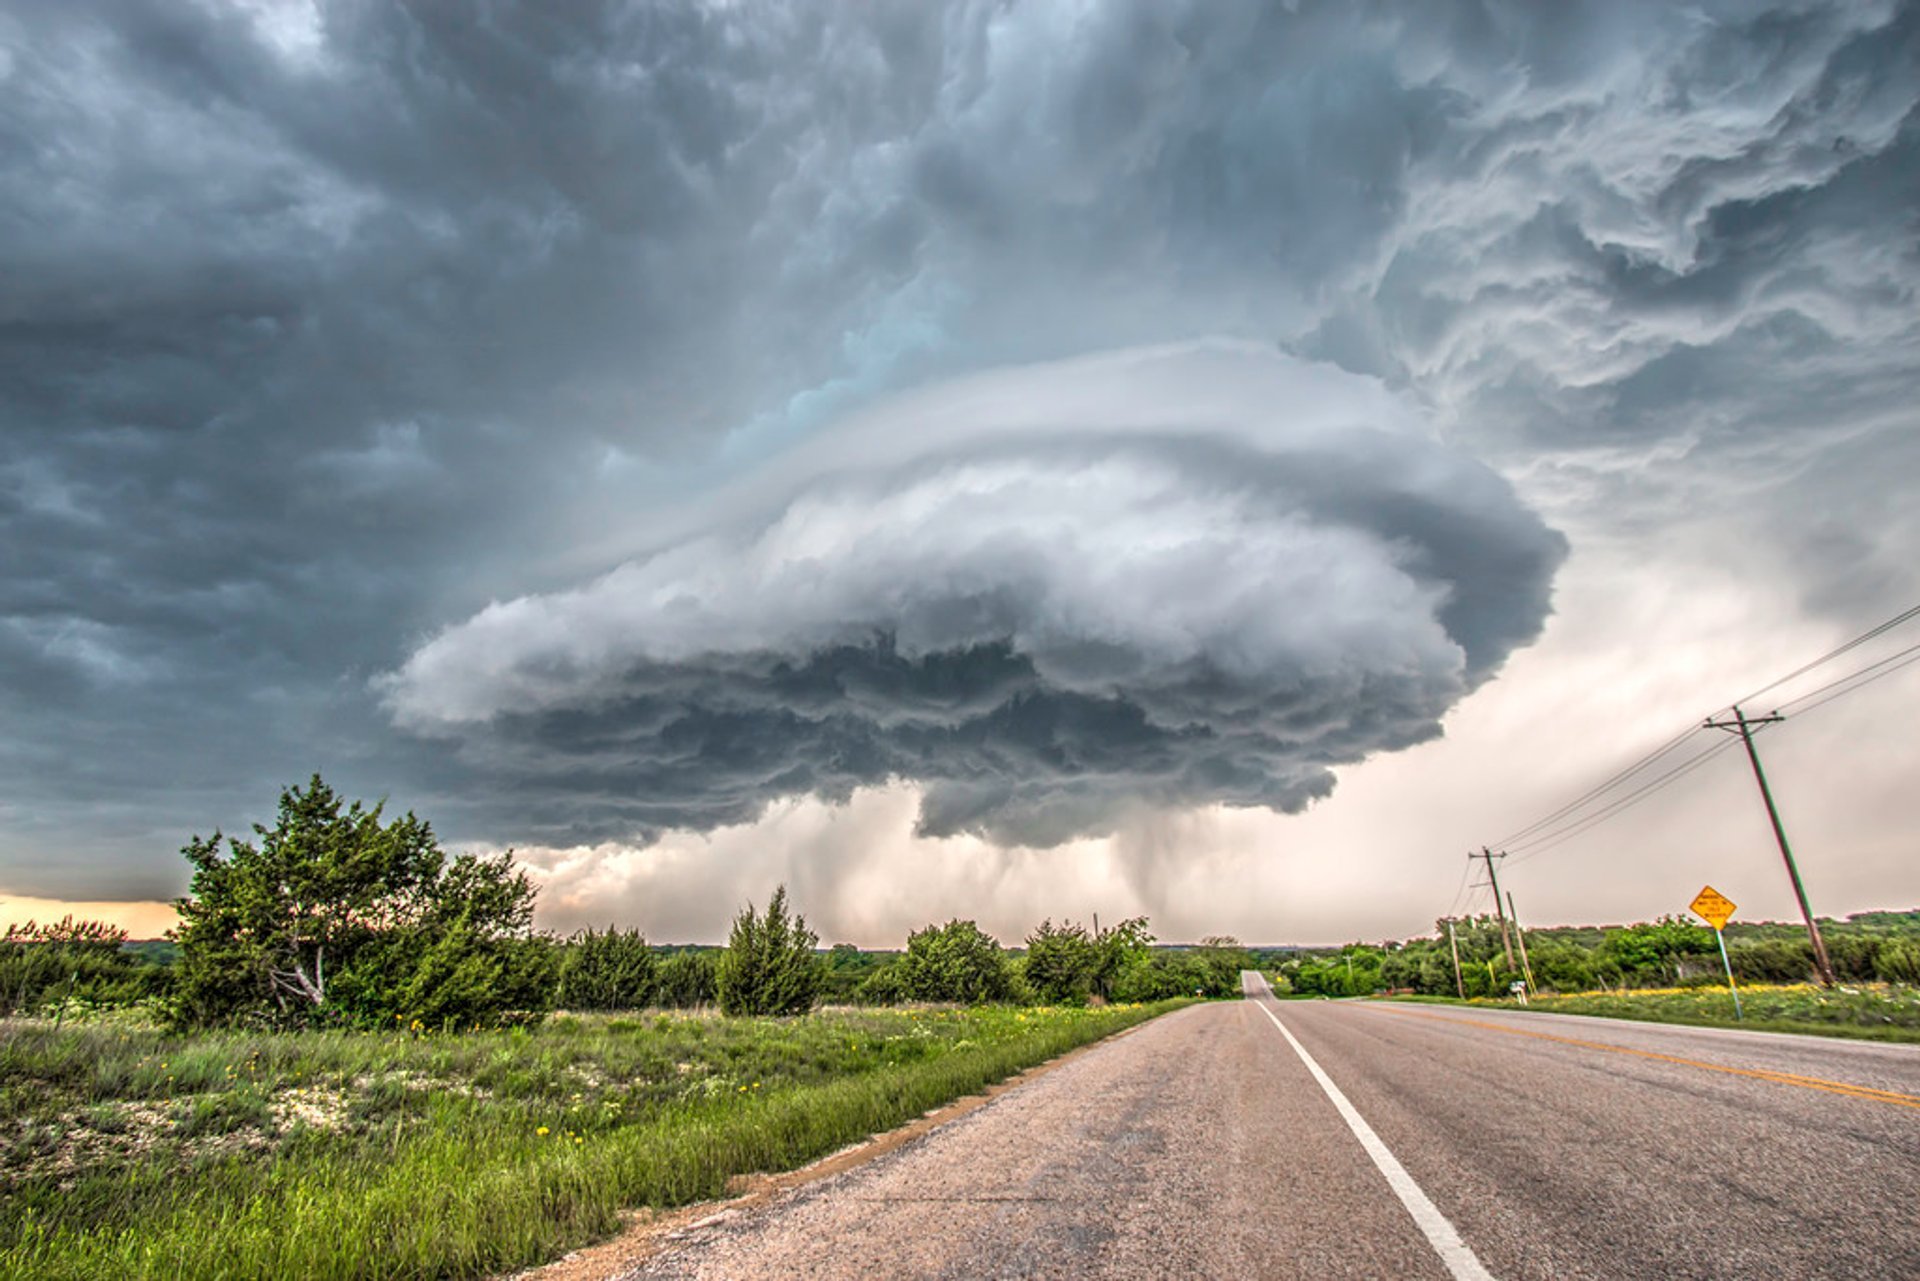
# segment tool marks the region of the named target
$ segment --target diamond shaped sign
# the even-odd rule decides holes
[[[1690,910],[1707,922],[1717,931],[1722,929],[1736,910],[1737,905],[1710,886],[1705,886],[1690,904]]]

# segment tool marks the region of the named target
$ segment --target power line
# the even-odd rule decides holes
[[[1585,793],[1545,816],[1494,843],[1509,847],[1519,842],[1540,828],[1550,825],[1665,757],[1703,728],[1696,722]]]
[[[1496,843],[1512,851],[1527,851],[1514,861],[1522,861],[1576,836],[1661,790],[1717,755],[1730,743],[1730,739],[1645,782],[1632,791],[1587,814],[1579,813],[1610,792],[1636,778],[1690,741],[1703,727],[1698,721],[1570,801]],[[1778,709],[1803,714],[1920,660],[1920,644],[1904,649],[1799,696]],[[1737,701],[1742,704],[1792,681],[1920,616],[1920,604],[1915,604]]]
[[[1920,604],[1916,604],[1890,618],[1823,655],[1728,705],[1744,704],[1840,656],[1920,615]]]
[[[1733,740],[1723,740],[1603,808],[1514,848],[1526,851],[1514,859],[1515,864],[1524,861],[1577,836],[1645,800],[1716,757],[1734,745]]]
[[[1804,713],[1893,673],[1920,659],[1920,644],[1916,644],[1809,692],[1775,710],[1784,714],[1791,710],[1798,716]],[[1836,688],[1857,681],[1845,690]],[[1807,702],[1823,694],[1828,695],[1813,702]],[[1837,692],[1827,694],[1830,689]]]

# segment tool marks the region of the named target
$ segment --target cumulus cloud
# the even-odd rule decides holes
[[[1218,803],[1293,811],[1332,788],[1330,767],[1437,735],[1441,714],[1540,629],[1563,545],[1485,466],[1437,442],[1375,382],[1244,343],[1128,351],[999,372],[876,410],[745,489],[722,524],[654,550],[577,589],[499,602],[431,639],[380,684],[399,724],[470,744],[475,761],[547,778],[623,836],[660,826],[706,828],[754,817],[773,799],[802,793],[843,800],[857,787],[905,778],[925,786],[921,829],[1043,845],[1110,829],[1125,809]]]

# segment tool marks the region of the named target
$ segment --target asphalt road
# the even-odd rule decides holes
[[[1920,1048],[1378,1002],[1278,1002],[1261,994],[1245,1002],[1192,1007],[1138,1029],[885,1156],[747,1211],[722,1215],[674,1237],[632,1277],[1404,1277],[1409,1278],[1920,1277]]]

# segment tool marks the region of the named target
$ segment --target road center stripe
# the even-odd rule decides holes
[[[1271,1020],[1334,1105],[1456,1281],[1494,1281],[1449,1220],[1439,1210],[1345,1096],[1263,999],[1252,1002]]]
[[[1507,1034],[1613,1053],[1821,1091],[1864,1100],[1920,1109],[1920,1097],[1888,1090],[1773,1070],[1744,1068],[1596,1041],[1513,1027],[1489,1021],[1460,1016],[1443,1015],[1388,1005],[1372,1005],[1367,1008],[1455,1025],[1466,1025]]]

